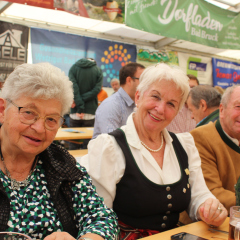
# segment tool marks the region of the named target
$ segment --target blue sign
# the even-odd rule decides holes
[[[202,71],[206,71],[207,67],[207,63],[196,62],[194,61],[189,61],[189,65],[188,68],[189,70]]]
[[[215,86],[219,86],[223,88],[226,88],[233,85],[240,84],[240,64],[233,62],[213,58],[212,60],[213,70],[213,85]]]
[[[97,39],[53,31],[32,28],[31,31],[32,55],[33,63],[48,62],[64,71],[66,75],[73,64],[82,58],[92,58],[96,60],[98,67],[102,68],[103,76],[103,87],[110,87],[110,81],[114,78],[119,78],[119,71],[121,67],[130,62],[136,62],[136,45],[125,44],[104,40]]]

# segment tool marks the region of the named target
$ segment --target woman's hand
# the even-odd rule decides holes
[[[218,199],[210,198],[200,205],[198,209],[198,213],[201,219],[205,222],[210,225],[219,226],[224,222],[228,214],[228,213],[224,206],[220,203]]]
[[[51,234],[44,238],[44,240],[74,240],[76,239],[72,237],[69,233],[65,232],[55,232]]]

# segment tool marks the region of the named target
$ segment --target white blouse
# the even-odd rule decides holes
[[[99,195],[103,197],[105,204],[112,209],[114,199],[116,194],[116,185],[121,179],[124,173],[125,167],[125,158],[121,149],[113,136],[106,134],[100,134],[97,138],[90,141],[88,147],[88,154],[84,156],[80,159],[80,164],[86,168],[93,181]],[[148,179],[157,184],[170,184],[176,182],[180,179],[181,175],[179,163],[172,144],[172,139],[167,130],[165,128],[163,131],[164,138],[166,142],[162,170],[149,151],[142,145],[138,136],[132,117],[133,113],[128,117],[127,124],[120,128],[124,131],[131,151],[139,168]],[[197,220],[197,209],[207,198],[215,198],[206,186],[202,173],[200,157],[192,136],[190,133],[178,133],[177,136],[188,156],[190,176],[191,196],[191,201],[188,209],[189,215],[192,220]]]

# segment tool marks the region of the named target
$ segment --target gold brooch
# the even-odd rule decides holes
[[[190,172],[188,168],[186,168],[185,171],[186,175],[190,175]]]
[[[186,189],[184,188],[183,187],[183,192],[186,193]]]

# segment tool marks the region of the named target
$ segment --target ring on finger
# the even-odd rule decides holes
[[[224,210],[219,206],[217,209],[221,212],[220,213]]]

